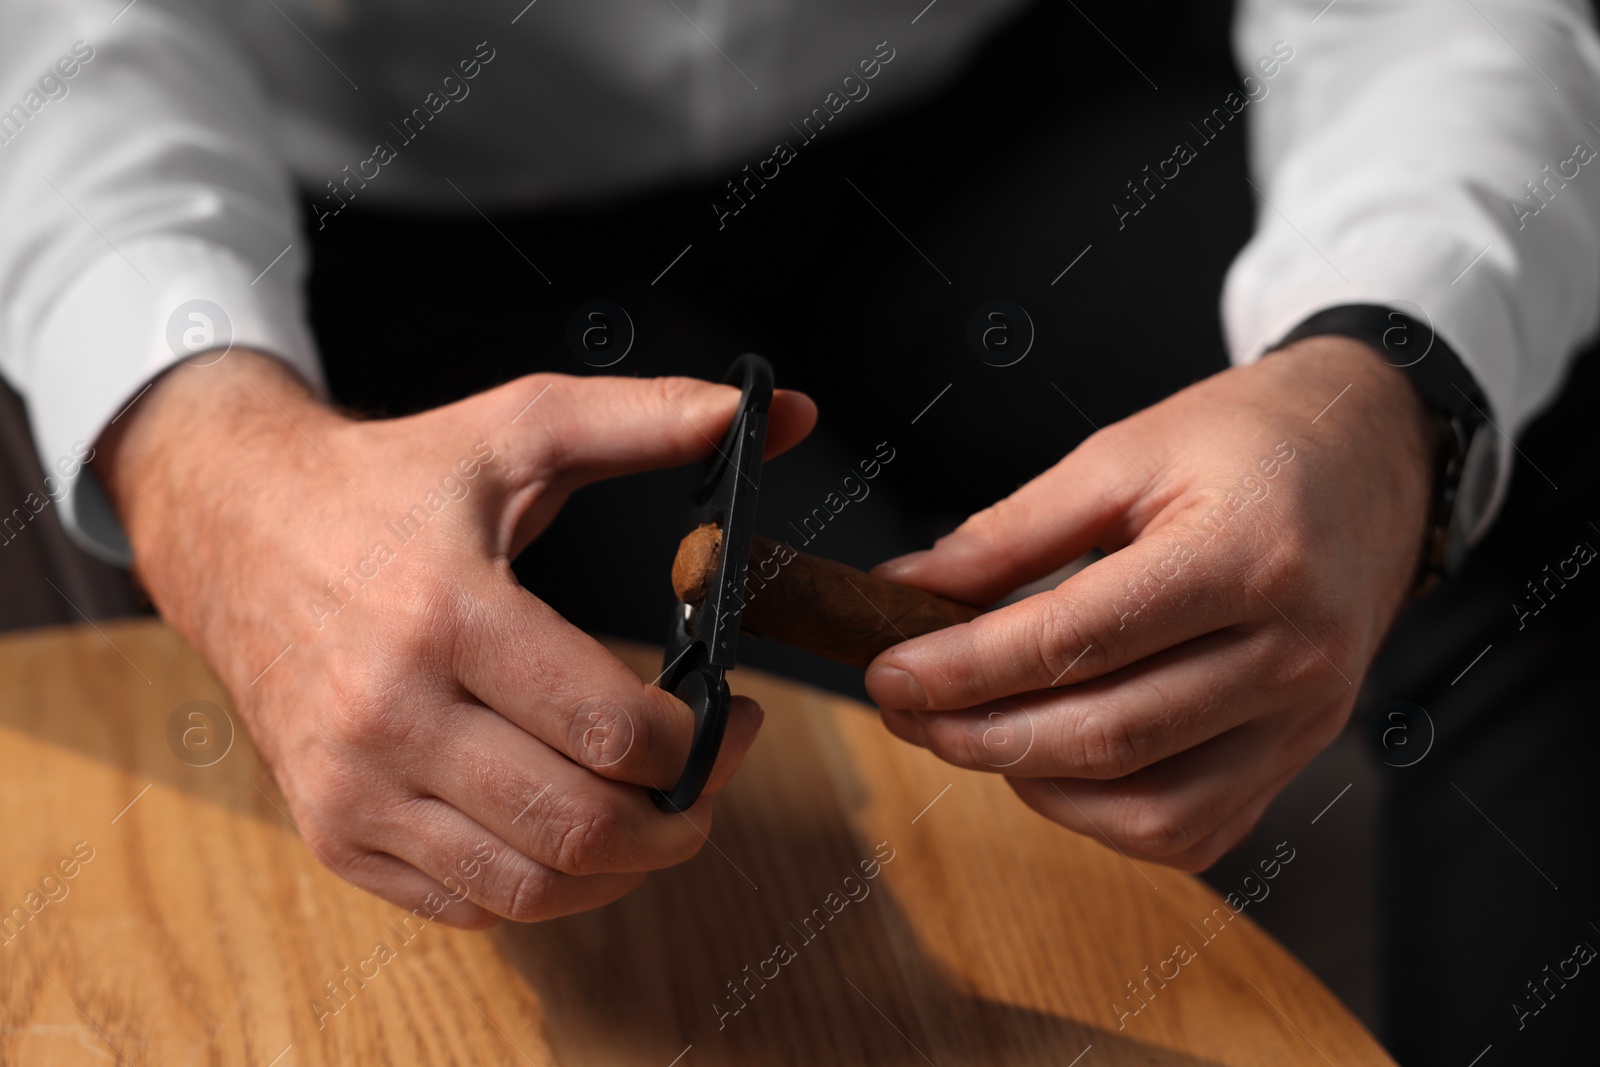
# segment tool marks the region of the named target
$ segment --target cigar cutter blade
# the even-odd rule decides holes
[[[650,789],[652,799],[663,811],[684,811],[699,798],[720,749],[731,700],[724,673],[735,665],[744,593],[773,385],[773,370],[762,357],[747,353],[732,363],[723,381],[741,386],[742,392],[736,415],[725,436],[706,463],[693,496],[686,530],[713,523],[722,530],[722,548],[706,597],[699,606],[677,602],[665,646],[662,673],[658,684],[688,705],[694,714],[694,733],[686,766],[670,792]]]

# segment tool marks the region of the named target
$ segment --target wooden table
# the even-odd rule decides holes
[[[1386,1064],[1391,1060],[1332,995],[1244,915],[1204,923],[1223,902],[1197,879],[1143,863],[1055,827],[1022,807],[998,776],[958,771],[890,737],[864,707],[750,671],[731,682],[767,707],[766,725],[738,778],[718,802],[711,847],[609,908],[565,920],[469,934],[430,924],[404,943],[394,933],[403,913],[318,865],[285,815],[283,801],[243,731],[216,764],[191,767],[168,744],[173,711],[196,699],[230,707],[225,692],[182,640],[158,623],[136,622],[28,633],[0,640],[0,920],[0,1062],[15,1064],[535,1064],[539,1065],[886,1064]],[[382,941],[394,957],[332,1005],[324,987],[371,956]],[[1124,1017],[1147,967],[1177,976],[1149,986],[1148,1007]],[[647,677],[658,662],[649,649],[616,646]],[[1187,963],[1165,963],[1181,941],[1195,953]],[[892,853],[870,881],[859,864]]]

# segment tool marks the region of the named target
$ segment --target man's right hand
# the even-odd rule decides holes
[[[421,415],[382,421],[354,421],[319,403],[282,363],[251,352],[235,352],[209,367],[181,365],[164,376],[99,440],[97,467],[133,545],[137,572],[164,617],[202,652],[222,680],[288,800],[290,812],[319,859],[354,883],[409,909],[433,895],[447,903],[435,918],[456,926],[487,926],[500,917],[532,921],[594,908],[626,894],[650,871],[683,862],[706,842],[713,801],[753,741],[763,713],[753,702],[736,698],[719,758],[701,801],[680,815],[658,812],[642,786],[670,787],[686,763],[692,712],[672,696],[640,681],[625,665],[519,585],[509,563],[549,523],[569,493],[591,481],[700,460],[719,442],[737,406],[738,390],[689,379],[576,378],[537,374]],[[815,406],[801,394],[779,392],[771,408],[769,455],[798,443],[815,423]]]

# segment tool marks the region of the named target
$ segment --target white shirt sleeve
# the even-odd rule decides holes
[[[181,359],[209,364],[226,345],[262,350],[284,360],[320,390],[322,379],[302,305],[301,285],[308,262],[288,173],[274,144],[261,90],[238,50],[207,7],[170,0],[81,0],[68,6],[41,0],[9,0],[0,7],[0,370],[25,399],[48,480],[40,489],[57,502],[68,533],[97,556],[124,565],[132,558],[127,541],[91,470],[76,462],[154,377]]]
[[[1258,230],[1229,270],[1222,310],[1233,361],[1251,362],[1311,313],[1342,304],[1384,304],[1429,323],[1458,354],[1484,389],[1501,443],[1500,479],[1489,514],[1502,502],[1511,466],[1511,441],[1557,393],[1571,357],[1595,331],[1600,303],[1600,106],[1600,46],[1584,0],[1264,0],[1244,0],[1235,29],[1235,55],[1249,69],[1280,40],[1295,52],[1251,109],[1251,167],[1258,192]]]

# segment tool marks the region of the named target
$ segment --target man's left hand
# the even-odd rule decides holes
[[[1193,871],[1206,868],[1250,831],[1272,798],[1342,730],[1360,682],[1415,580],[1425,536],[1434,470],[1434,430],[1422,401],[1403,373],[1359,341],[1309,338],[1254,364],[1224,371],[1091,436],[1053,468],[969,520],[929,550],[883,564],[877,573],[968,603],[987,604],[1097,548],[1108,554],[1054,588],[960,625],[897,645],[876,658],[865,679],[890,731],[959,766],[1003,773],[1024,802],[1069,829],[1113,843],[1126,854]]]

